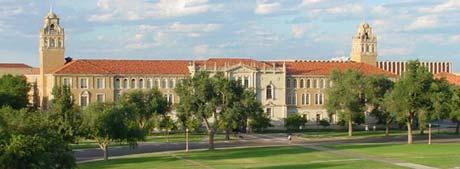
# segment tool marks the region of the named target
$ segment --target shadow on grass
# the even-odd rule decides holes
[[[187,159],[194,160],[210,160],[233,159],[238,159],[251,158],[264,157],[278,155],[290,155],[307,153],[318,152],[315,150],[297,147],[266,147],[262,148],[247,148],[241,149],[219,150],[209,151],[197,152],[191,155],[185,154],[179,154]]]
[[[339,150],[343,150],[358,149],[376,148],[383,147],[390,147],[398,145],[396,144],[377,143],[371,143],[369,144],[337,144],[329,145],[325,146],[327,147]]]

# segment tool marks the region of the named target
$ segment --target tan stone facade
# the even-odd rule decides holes
[[[377,62],[377,38],[369,24],[365,23],[359,25],[357,34],[353,37],[352,43],[351,60],[360,63],[366,63],[371,65],[376,66]]]

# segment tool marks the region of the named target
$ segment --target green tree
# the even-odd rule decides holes
[[[163,116],[160,121],[158,127],[165,132],[165,134],[167,142],[169,142],[169,135],[170,131],[174,130],[175,128],[176,130],[176,126],[174,120],[169,116]]]
[[[253,129],[259,131],[272,126],[270,122],[271,120],[268,115],[268,114],[264,112],[262,106],[261,102],[256,99],[256,93],[251,90],[245,90],[243,94],[243,98],[240,101],[246,115],[247,116],[245,120],[241,121],[242,122],[246,122],[246,126],[250,129]]]
[[[171,105],[158,89],[154,87],[154,89],[148,91],[140,90],[135,90],[127,93],[122,96],[121,103],[124,107],[130,107],[131,111],[130,113],[134,115],[138,123],[139,127],[145,129],[149,130],[153,129],[154,125],[152,124],[158,116],[165,116],[171,109]]]
[[[426,110],[426,109],[431,102],[429,98],[430,96],[430,90],[433,78],[431,73],[417,61],[412,61],[407,64],[407,69],[396,83],[394,89],[393,89],[389,98],[395,101],[396,105],[388,107],[391,112],[395,113],[396,119],[401,123],[406,123],[407,128],[408,144],[412,144],[413,141],[412,136],[412,130],[414,119]]]
[[[333,113],[338,114],[340,119],[348,123],[348,135],[352,137],[353,126],[352,126],[354,122],[358,122],[359,118],[363,116],[363,114],[365,107],[365,100],[364,96],[365,90],[365,78],[360,72],[352,70],[347,70],[343,72],[335,70],[330,74],[330,79],[334,85],[327,89],[327,96],[328,100],[326,104],[328,111]]]
[[[214,136],[219,126],[219,121],[222,117],[222,111],[220,111],[222,107],[222,101],[219,93],[217,90],[216,80],[210,77],[208,73],[204,72],[197,72],[195,75],[182,81],[182,83],[178,84],[175,90],[178,95],[181,99],[180,103],[178,105],[178,111],[182,111],[186,110],[192,117],[192,119],[198,119],[203,123],[206,128],[208,136],[208,141],[209,149],[212,150],[214,149]]]
[[[305,123],[307,123],[307,120],[301,116],[297,114],[291,114],[293,115],[289,115],[285,120],[285,126],[288,131],[293,131],[301,129],[299,128],[305,126]]]
[[[131,110],[126,107],[117,106],[112,103],[95,103],[87,107],[83,112],[83,117],[85,122],[83,126],[86,132],[86,138],[95,140],[98,145],[99,145],[100,149],[104,151],[104,159],[108,161],[109,153],[109,145],[113,142],[128,142],[131,146],[135,146],[137,142],[145,139],[146,131],[140,128],[134,116],[130,115]]]
[[[394,82],[384,76],[379,75],[370,76],[366,77],[366,85],[365,96],[367,105],[370,106],[371,114],[378,119],[379,123],[384,124],[386,129],[385,132],[386,136],[388,136],[390,127],[395,118],[391,112],[387,111],[385,101],[390,102],[394,100],[389,100],[384,97],[390,93],[394,86]],[[390,103],[390,107],[393,103]]]
[[[28,93],[30,89],[30,85],[27,82],[26,77],[22,76],[15,76],[8,74],[9,75],[4,75],[0,77],[0,107],[7,106],[9,106],[15,109],[19,109],[27,107],[29,103],[28,97]]]
[[[73,97],[69,86],[55,86],[52,92],[53,98],[51,101],[50,107],[48,111],[50,117],[54,124],[54,128],[58,131],[64,136],[64,140],[72,143],[76,142],[77,138],[82,134],[80,129],[82,122],[81,114],[79,109],[74,103]]]
[[[449,115],[450,119],[454,122],[456,123],[456,129],[455,133],[459,134],[460,126],[460,87],[456,86],[453,89],[452,106],[452,110]]]
[[[452,106],[453,92],[451,86],[446,79],[434,79],[431,84],[428,98],[430,102],[426,104],[427,107],[419,113],[419,127],[422,134],[426,127],[426,123],[431,123],[435,121],[440,120],[447,119],[451,113],[453,104]]]
[[[19,110],[15,110],[6,106],[5,108],[0,109],[0,168],[5,169],[26,169],[30,168],[39,169],[51,169],[76,168],[75,159],[67,142],[63,138],[60,133],[52,128],[53,124],[43,112],[29,112],[25,109]]]

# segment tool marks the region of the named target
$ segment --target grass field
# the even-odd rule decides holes
[[[322,138],[335,138],[348,137],[348,132],[346,131],[334,130],[330,131],[326,130],[323,131],[319,130],[317,131],[310,131],[299,133],[298,137],[299,136],[303,138],[313,139]],[[380,130],[376,131],[353,131],[353,136],[356,137],[381,137],[385,136],[385,132]],[[405,135],[407,131],[396,130],[395,131],[391,131],[390,134],[391,136],[400,135]]]
[[[266,147],[260,148],[231,149],[211,151],[202,151],[186,153],[156,153],[132,156],[106,161],[91,162],[78,165],[81,169],[145,169],[149,168],[162,169],[214,168],[219,169],[247,168],[270,169],[294,169],[317,168],[348,169],[366,169],[370,168],[381,169],[390,169],[403,168],[398,166],[378,162],[362,160],[358,158],[347,157],[343,157],[333,154],[300,147]],[[343,151],[348,151],[371,155],[377,158],[382,157],[389,159],[396,159],[400,161],[425,165],[433,167],[444,168],[453,168],[460,167],[460,144],[438,144],[428,145],[424,144],[406,145],[382,144],[349,144],[345,145],[331,145],[327,147]]]
[[[357,152],[376,156],[383,157],[390,159],[395,159],[402,160],[408,162],[430,166],[442,168],[460,168],[460,144],[435,144],[431,145],[425,144],[416,144],[412,145],[400,144],[358,144],[340,145],[328,146],[336,149]]]

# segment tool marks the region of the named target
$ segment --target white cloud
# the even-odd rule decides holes
[[[102,12],[90,16],[88,20],[98,22],[104,22],[116,19],[127,20],[137,20],[151,18],[166,18],[186,16],[198,14],[203,13],[210,11],[214,11],[220,9],[220,5],[213,4],[208,3],[208,0],[161,0],[157,2],[153,2],[142,0],[132,0],[128,1],[124,0],[98,0],[97,3],[98,8],[100,8]]]
[[[421,29],[437,27],[438,25],[438,20],[437,16],[432,15],[428,15],[426,16],[421,16],[417,18],[416,19],[415,21],[410,24],[405,28],[408,30],[412,30]]]
[[[196,45],[198,46],[194,46],[193,50],[196,55],[204,55],[208,54],[209,50],[209,46],[207,45]]]
[[[276,2],[270,3],[265,0],[257,0],[256,7],[254,10],[254,13],[260,15],[265,15],[273,13],[279,10],[281,5],[279,2]]]
[[[460,43],[460,34],[456,34],[458,35],[453,35],[449,37],[449,42],[454,43]]]
[[[443,13],[455,11],[460,11],[460,1],[458,0],[448,0],[450,1],[446,1],[433,7],[424,7],[420,9],[420,12],[423,13]]]
[[[332,14],[336,14],[353,13],[361,13],[363,10],[363,6],[359,4],[346,4],[348,5],[338,6],[337,6],[325,9],[326,12]]]
[[[328,0],[303,0],[300,6],[305,6],[317,4],[327,1]]]
[[[305,33],[311,29],[312,27],[312,25],[308,24],[296,24],[291,26],[291,33],[293,37],[298,39],[303,37]]]

